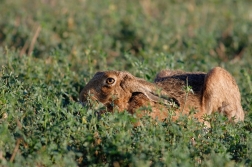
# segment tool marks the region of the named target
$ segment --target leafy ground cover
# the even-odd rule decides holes
[[[198,1],[200,0],[180,1],[152,0],[127,1],[105,0],[101,1],[83,0],[68,1],[62,0],[40,0],[36,1],[28,0],[0,0],[0,63],[1,67],[0,78],[0,162],[1,166],[149,166],[252,166],[252,72],[251,68],[252,60],[252,2],[248,0],[238,1],[222,0]],[[147,117],[141,119],[143,126],[133,128],[135,117],[127,113],[110,113],[103,115],[98,119],[97,110],[83,107],[78,102],[78,95],[81,89],[97,70],[126,70],[151,82],[158,71],[165,68],[192,71],[206,71],[215,66],[221,66],[227,69],[235,78],[242,94],[242,105],[246,114],[244,123],[235,124],[227,123],[226,118],[218,114],[209,117],[212,128],[208,130],[204,129],[201,124],[194,120],[182,117],[174,123],[168,119],[164,122],[157,122]]]

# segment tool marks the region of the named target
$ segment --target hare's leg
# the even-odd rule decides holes
[[[235,118],[235,122],[244,120],[244,114],[243,110],[241,106],[241,98],[238,86],[232,76],[227,71],[222,68],[218,67],[215,67],[207,74],[205,79],[202,98],[202,109],[201,111],[206,114],[210,114],[213,112],[218,111],[223,113],[230,119]]]

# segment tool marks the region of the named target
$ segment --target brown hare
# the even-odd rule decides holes
[[[80,94],[79,98],[82,103],[86,103],[89,98],[101,102],[106,106],[108,111],[112,111],[116,108],[120,111],[128,110],[131,113],[136,113],[139,118],[146,114],[156,119],[163,120],[169,116],[170,109],[172,109],[176,112],[172,119],[176,119],[181,114],[188,114],[192,110],[197,111],[193,116],[203,123],[203,116],[217,111],[223,113],[230,119],[234,119],[235,122],[244,120],[244,113],[241,104],[241,96],[237,85],[234,79],[229,72],[219,67],[215,67],[207,73],[199,72],[189,72],[165,70],[161,71],[156,77],[154,83],[150,83],[127,72],[117,71],[113,71],[97,72],[94,76],[83,89]],[[151,106],[152,110],[151,112],[146,111],[136,112],[140,107]],[[191,87],[191,91],[186,91],[185,87]]]

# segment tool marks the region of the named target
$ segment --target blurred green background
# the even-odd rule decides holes
[[[72,1],[60,0],[0,0],[0,63],[1,67],[0,112],[0,162],[2,166],[91,166],[215,166],[229,166],[244,165],[251,166],[252,162],[251,154],[252,89],[252,58],[252,0],[211,0],[207,1],[197,0],[184,1],[180,0],[130,0],[126,1],[110,0],[76,0]],[[133,129],[131,123],[134,117],[125,113],[105,114],[101,120],[97,120],[94,110],[82,107],[77,103],[80,90],[97,71],[106,70],[126,70],[151,82],[160,69],[178,69],[188,71],[207,71],[216,66],[221,66],[228,70],[235,78],[242,94],[242,104],[246,114],[245,122],[237,125],[225,124],[225,118],[218,116],[213,116],[213,129],[208,133],[202,132],[202,127],[196,122],[182,118],[182,123],[175,122],[152,124],[150,119],[145,117],[146,126]],[[190,144],[193,137],[197,141],[193,148]]]

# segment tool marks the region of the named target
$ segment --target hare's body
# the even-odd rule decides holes
[[[234,117],[235,121],[244,120],[244,113],[241,106],[241,99],[239,89],[232,76],[225,70],[219,67],[216,67],[206,74],[201,72],[193,73],[165,70],[160,72],[157,76],[154,83],[150,83],[134,76],[126,72],[114,71],[100,72],[96,74],[84,88],[80,94],[80,101],[86,102],[89,95],[91,99],[98,100],[107,106],[108,110],[112,111],[116,105],[119,111],[127,110],[131,113],[136,113],[140,117],[147,114],[154,118],[161,120],[163,120],[169,116],[169,110],[172,108],[175,112],[175,116],[172,117],[175,119],[181,114],[188,114],[192,110],[196,110],[195,116],[199,121],[203,121],[203,116],[210,113],[217,111],[224,113],[230,119]],[[136,112],[139,108],[148,106],[152,107],[152,112],[147,112],[147,109],[141,112]],[[188,86],[193,91],[185,91]],[[176,106],[173,105],[175,102]]]
[[[198,111],[195,115],[200,121],[204,115],[209,115],[213,112],[217,111],[222,113],[226,115],[229,119],[234,118],[236,122],[240,120],[244,120],[244,114],[243,110],[241,106],[241,98],[238,86],[233,78],[227,71],[220,67],[216,67],[206,74],[201,72],[197,73],[190,73],[186,72],[165,70],[160,72],[155,79],[155,83],[159,86],[163,88],[168,92],[170,97],[178,100],[180,107],[177,111],[182,113],[187,114],[193,109]],[[186,92],[184,88],[188,86],[192,88],[193,92]]]
[[[201,110],[201,101],[203,93],[204,82],[206,74],[204,73],[191,73],[183,72],[185,73],[173,71],[172,75],[171,75],[160,77],[157,76],[154,83],[161,87],[165,90],[167,91],[169,97],[177,100],[179,107],[176,111],[177,115],[179,115],[179,113],[186,114],[190,114],[188,113],[192,110],[199,111]],[[199,118],[202,116],[201,112],[197,112],[196,117]],[[193,91],[186,91],[187,88],[191,88],[189,89]]]

